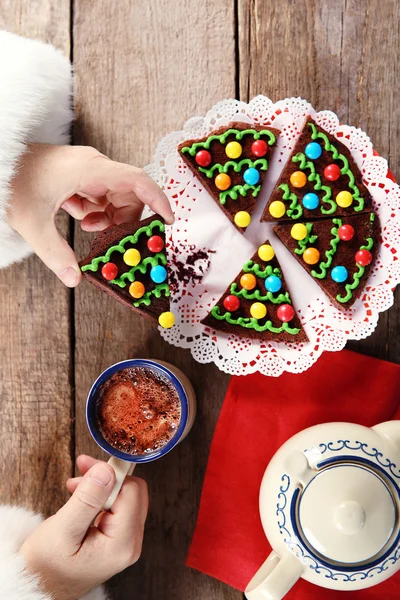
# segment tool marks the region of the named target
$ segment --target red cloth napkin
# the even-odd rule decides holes
[[[337,353],[325,352],[313,367],[300,375],[284,374],[277,379],[257,374],[241,377],[232,377],[213,439],[202,495],[197,525],[186,564],[243,591],[271,550],[260,523],[258,504],[260,483],[266,467],[274,454],[285,441],[303,429],[323,422],[344,421],[370,426],[395,418],[400,419],[400,366],[344,350]],[[336,600],[348,597],[354,600],[378,599],[393,600],[400,598],[400,572],[385,582],[369,589],[353,592],[341,592],[325,589],[300,580],[286,596],[288,600]]]

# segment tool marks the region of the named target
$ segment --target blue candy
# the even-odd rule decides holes
[[[334,281],[338,283],[342,283],[346,281],[348,278],[348,272],[345,266],[337,266],[333,268],[331,272],[331,276],[333,280]]]
[[[259,171],[255,168],[249,168],[243,173],[243,178],[246,184],[251,185],[255,185],[258,183],[260,179],[260,175]]]
[[[281,289],[282,285],[282,282],[280,278],[275,275],[270,275],[272,276],[267,277],[265,281],[265,286],[268,292],[272,292],[273,293],[277,292]]]
[[[311,192],[306,194],[305,194],[302,200],[302,203],[304,207],[308,210],[314,210],[318,207],[320,202],[318,197],[317,194]]]
[[[322,148],[320,144],[316,142],[312,142],[307,145],[305,149],[305,153],[308,158],[312,160],[316,160],[317,159],[321,156],[322,152]]]
[[[153,267],[152,268],[150,272],[150,276],[153,282],[157,284],[162,283],[166,280],[167,276],[167,272],[165,268],[161,265],[157,265]]]

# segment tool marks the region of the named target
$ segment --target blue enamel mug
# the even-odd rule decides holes
[[[164,456],[186,437],[193,425],[196,413],[196,400],[193,388],[189,380],[184,373],[171,364],[165,362],[146,359],[129,359],[112,365],[102,372],[93,384],[88,395],[86,409],[86,417],[89,430],[93,438],[100,447],[111,456],[109,463],[114,469],[116,476],[116,482],[107,502],[104,506],[104,510],[109,510],[116,499],[126,476],[131,474],[137,464],[151,462]],[[96,404],[100,389],[116,372],[135,367],[149,369],[154,373],[170,383],[175,389],[180,401],[180,421],[172,438],[163,446],[149,453],[135,455],[124,452],[112,446],[103,436],[100,430],[96,414]]]

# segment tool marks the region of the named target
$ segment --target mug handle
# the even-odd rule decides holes
[[[273,551],[249,583],[245,591],[245,595],[248,600],[281,600],[289,591],[301,576],[305,566],[292,554],[288,552],[284,558],[281,558]]]
[[[108,499],[104,505],[102,509],[106,511],[110,510],[116,499],[120,491],[126,476],[131,475],[135,469],[136,463],[122,460],[116,457],[111,457],[108,462],[114,470],[116,475],[116,481],[113,489]]]

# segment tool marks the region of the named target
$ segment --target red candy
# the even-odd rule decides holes
[[[372,257],[373,259],[371,252],[365,249],[356,252],[355,257],[356,263],[360,265],[361,266],[368,266],[372,261]]]
[[[223,304],[225,309],[230,312],[233,312],[239,309],[240,305],[240,301],[239,298],[233,295],[229,295],[224,299]]]
[[[268,147],[267,143],[263,140],[257,140],[252,143],[251,149],[253,154],[254,155],[258,157],[262,157],[266,155],[268,151]]]
[[[283,304],[281,305],[280,305],[277,311],[277,316],[280,321],[284,322],[288,322],[292,320],[294,318],[295,314],[294,310],[292,306],[288,304]]]
[[[338,233],[340,240],[345,241],[351,241],[354,236],[354,229],[351,225],[347,224],[340,226],[338,230]]]
[[[340,169],[335,163],[328,165],[324,170],[324,177],[330,181],[334,181],[338,180],[341,174]]]
[[[113,280],[117,277],[118,273],[118,268],[116,264],[110,262],[105,264],[104,264],[101,271],[103,278],[109,281]]]
[[[159,236],[151,236],[148,240],[147,242],[147,246],[150,251],[154,253],[160,252],[164,247],[164,243],[163,239]]]
[[[198,165],[202,167],[208,167],[210,164],[212,160],[210,152],[206,150],[201,150],[197,152],[195,156],[195,160]]]

